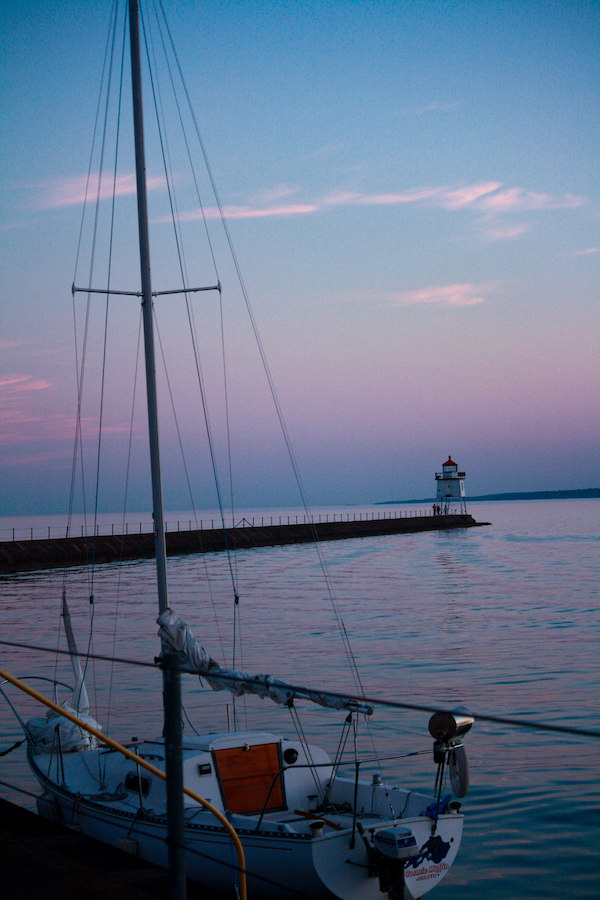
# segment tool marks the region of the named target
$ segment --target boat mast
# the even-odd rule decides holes
[[[152,298],[148,222],[145,156],[144,140],[138,0],[129,0],[129,12],[135,152],[143,320],[153,511],[159,614],[168,609],[168,592],[166,568],[166,551],[160,463]],[[181,717],[180,664],[177,653],[165,652],[161,656],[163,683],[165,761],[167,792],[167,836],[169,867],[169,897],[173,900],[185,900],[186,892]]]
[[[159,614],[168,607],[168,592],[166,568],[166,550],[160,460],[153,319],[153,308],[150,261],[144,133],[143,119],[138,0],[129,0],[133,106],[139,239],[143,323],[151,471],[153,513]]]

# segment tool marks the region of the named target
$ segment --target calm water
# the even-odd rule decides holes
[[[493,526],[468,530],[334,542],[322,546],[337,605],[352,644],[366,694],[410,702],[467,704],[472,711],[600,730],[600,634],[597,553],[600,517],[599,500],[472,504],[473,515]],[[464,900],[561,897],[586,899],[600,896],[600,740],[555,735],[478,721],[467,738],[472,786],[464,801],[465,835],[456,864],[432,897]],[[241,552],[234,559],[241,599],[242,668],[316,686],[353,690],[332,608],[321,578],[319,560],[313,547],[303,545]],[[77,570],[67,572],[67,589],[81,649],[87,645],[90,619],[89,592],[95,593],[94,651],[137,660],[152,660],[158,648],[154,633],[155,602],[150,563],[99,568],[91,587]],[[216,659],[231,663],[231,591],[228,568],[222,555],[174,559],[170,576],[172,601]],[[99,719],[116,738],[160,733],[160,679],[153,670],[97,662],[87,673]],[[54,647],[63,577],[62,571],[0,578],[0,619],[3,638]],[[370,729],[380,755],[428,749],[427,715],[379,709]],[[184,705],[195,727],[217,729],[227,724],[223,696],[202,691],[195,679],[185,682]],[[1,666],[16,674],[55,674],[54,655],[0,647]],[[435,769],[430,754],[393,762],[386,770],[416,788],[432,790]],[[257,699],[237,708],[249,724],[291,732],[287,712]],[[341,716],[307,708],[303,719],[310,735],[335,750]],[[0,759],[0,779],[33,790],[20,750]],[[19,727],[0,696],[0,751],[19,737]],[[29,806],[33,799],[0,785],[1,794]],[[9,695],[26,717],[33,709],[12,688]],[[68,666],[60,660],[57,675],[69,681]]]

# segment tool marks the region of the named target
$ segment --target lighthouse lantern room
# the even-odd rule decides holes
[[[437,488],[436,499],[440,512],[445,513],[467,513],[464,483],[465,472],[458,471],[458,467],[449,454],[447,461],[443,465],[441,473],[435,473],[436,484]]]

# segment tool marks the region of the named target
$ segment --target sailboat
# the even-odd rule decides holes
[[[92,714],[65,598],[62,616],[76,680],[72,696],[63,705],[72,718],[65,721],[57,711],[27,722],[28,761],[44,792],[37,803],[41,814],[165,867],[179,867],[172,896],[185,896],[180,873],[228,896],[236,896],[238,867],[232,857],[231,839],[222,818],[235,830],[243,847],[250,898],[342,898],[346,900],[421,897],[439,883],[452,866],[460,846],[463,824],[460,800],[467,791],[468,774],[463,739],[474,721],[468,713],[454,710],[434,712],[429,723],[437,775],[432,795],[389,783],[376,773],[368,780],[359,777],[360,759],[348,762],[303,739],[302,734],[288,738],[275,731],[232,730],[182,735],[179,702],[179,672],[194,673],[214,689],[237,695],[252,694],[292,708],[297,703],[315,703],[342,718],[341,729],[347,734],[356,718],[370,718],[374,705],[364,697],[293,684],[265,675],[255,675],[222,666],[210,657],[169,602],[159,442],[145,164],[138,0],[129,0],[129,14],[143,320],[158,598],[158,621],[162,650],[158,661],[164,674],[165,728],[163,737],[131,741],[127,757],[104,744]],[[142,766],[147,763],[167,773],[167,783]],[[204,805],[182,791],[182,786],[208,801]],[[451,790],[445,793],[449,775]],[[216,820],[212,808],[221,812]]]

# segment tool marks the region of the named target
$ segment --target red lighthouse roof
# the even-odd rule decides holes
[[[448,460],[443,464],[444,467],[451,466],[457,467],[457,464],[454,462],[449,454]]]

